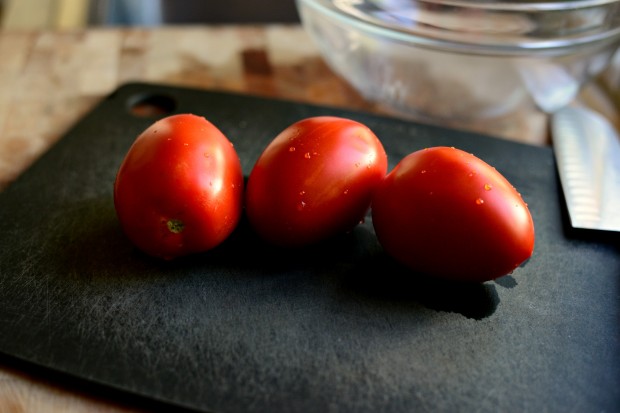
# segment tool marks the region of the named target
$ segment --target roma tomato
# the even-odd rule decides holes
[[[532,255],[535,237],[534,224],[527,205],[514,187],[495,168],[473,155],[455,148],[445,147],[434,147],[414,152],[403,158],[387,176],[375,192],[372,205],[372,219],[377,237],[386,252],[397,260],[419,273],[454,280],[481,282],[493,279],[511,272]]]
[[[366,126],[354,120],[330,116],[319,116],[303,119],[287,127],[266,147],[256,162],[248,178],[245,202],[246,214],[251,225],[262,238],[276,245],[294,247],[312,244],[350,230],[363,220],[369,209],[373,191],[387,173],[387,155],[382,144],[374,133]]]
[[[223,133],[205,118],[191,114],[171,115],[156,122],[139,135],[128,151],[117,173],[114,185],[114,203],[118,218],[125,233],[136,246],[148,254],[166,259],[170,259],[187,254],[209,250],[224,241],[236,227],[242,214],[243,192],[243,173],[238,155],[232,144]]]

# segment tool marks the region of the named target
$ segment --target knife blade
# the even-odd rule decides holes
[[[598,113],[584,106],[573,105],[562,108],[552,115],[551,127],[552,141],[558,170],[572,226],[576,228],[612,231],[620,231],[620,137],[609,121]]]

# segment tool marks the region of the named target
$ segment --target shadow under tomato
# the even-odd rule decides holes
[[[186,277],[190,274],[215,277],[234,278],[278,277],[286,284],[288,276],[315,278],[328,290],[332,289],[344,299],[350,299],[373,306],[385,304],[385,306],[419,304],[432,310],[457,313],[471,319],[482,319],[493,314],[497,307],[499,299],[494,283],[464,283],[434,279],[414,273],[387,256],[378,242],[370,223],[360,225],[351,232],[314,245],[302,248],[282,248],[263,242],[244,218],[230,237],[219,246],[209,251],[166,261],[146,255],[133,246],[121,231],[112,206],[107,200],[101,199],[87,204],[73,205],[70,210],[80,218],[64,227],[56,226],[54,245],[58,249],[49,255],[48,265],[58,273],[75,280],[96,277],[107,283],[116,281],[123,285],[138,283],[147,287],[152,280]],[[510,289],[510,278],[496,283]]]
[[[262,274],[285,273],[307,271],[310,276],[320,277],[323,282],[332,286],[343,299],[354,299],[358,304],[365,302],[374,306],[383,303],[387,305],[416,303],[437,311],[457,313],[472,319],[482,319],[494,314],[500,300],[494,283],[470,283],[441,280],[414,273],[385,254],[369,224],[360,225],[350,232],[315,245],[302,248],[282,248],[265,243],[252,230],[247,222],[243,221],[237,230],[222,246],[208,253],[210,261],[236,267],[240,272],[260,270]],[[508,288],[512,283],[507,279],[496,283]]]
[[[360,263],[360,267],[367,269],[365,273],[350,273],[343,279],[343,287],[352,293],[375,300],[380,300],[392,303],[397,302],[409,302],[413,301],[433,310],[460,314],[467,318],[480,320],[490,316],[495,312],[500,300],[494,284],[489,282],[481,283],[470,283],[438,279],[414,273],[409,269],[396,262],[384,253],[380,253],[371,260]]]
[[[330,272],[334,269],[340,269],[349,265],[367,254],[366,244],[355,231],[335,237],[313,245],[289,248],[273,245],[261,239],[253,230],[245,218],[243,218],[233,233],[224,243],[210,251],[190,257],[184,259],[189,260],[205,260],[214,265],[221,265],[226,266],[238,272],[260,273],[264,274],[275,273],[284,273],[294,271],[305,271],[318,274]]]

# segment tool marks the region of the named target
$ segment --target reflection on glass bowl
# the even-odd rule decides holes
[[[509,113],[524,104],[533,102],[543,111],[552,112],[572,101],[584,82],[604,70],[620,43],[620,0],[545,1],[389,0],[296,0],[302,22],[330,66],[366,98],[400,115],[436,119],[475,119],[492,118]]]

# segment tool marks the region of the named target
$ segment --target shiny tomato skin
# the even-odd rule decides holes
[[[168,260],[181,256],[209,250],[223,242],[237,226],[243,211],[243,175],[240,160],[234,146],[221,131],[204,117],[191,114],[179,114],[169,116],[155,122],[138,136],[128,151],[118,171],[114,184],[114,202],[117,215],[125,234],[140,249],[150,255]]]
[[[372,221],[378,240],[388,254],[416,272],[429,276],[469,282],[484,282],[510,273],[532,255],[535,241],[534,223],[527,205],[512,184],[493,167],[474,155],[452,147],[433,147],[414,152],[403,158],[389,174],[375,192],[372,206]]]
[[[303,119],[287,127],[268,144],[254,165],[247,181],[245,204],[248,220],[257,233],[266,241],[284,247],[300,247],[316,243],[351,230],[363,220],[369,209],[373,191],[387,173],[387,155],[380,140],[366,125],[350,119],[332,116],[318,116]]]

